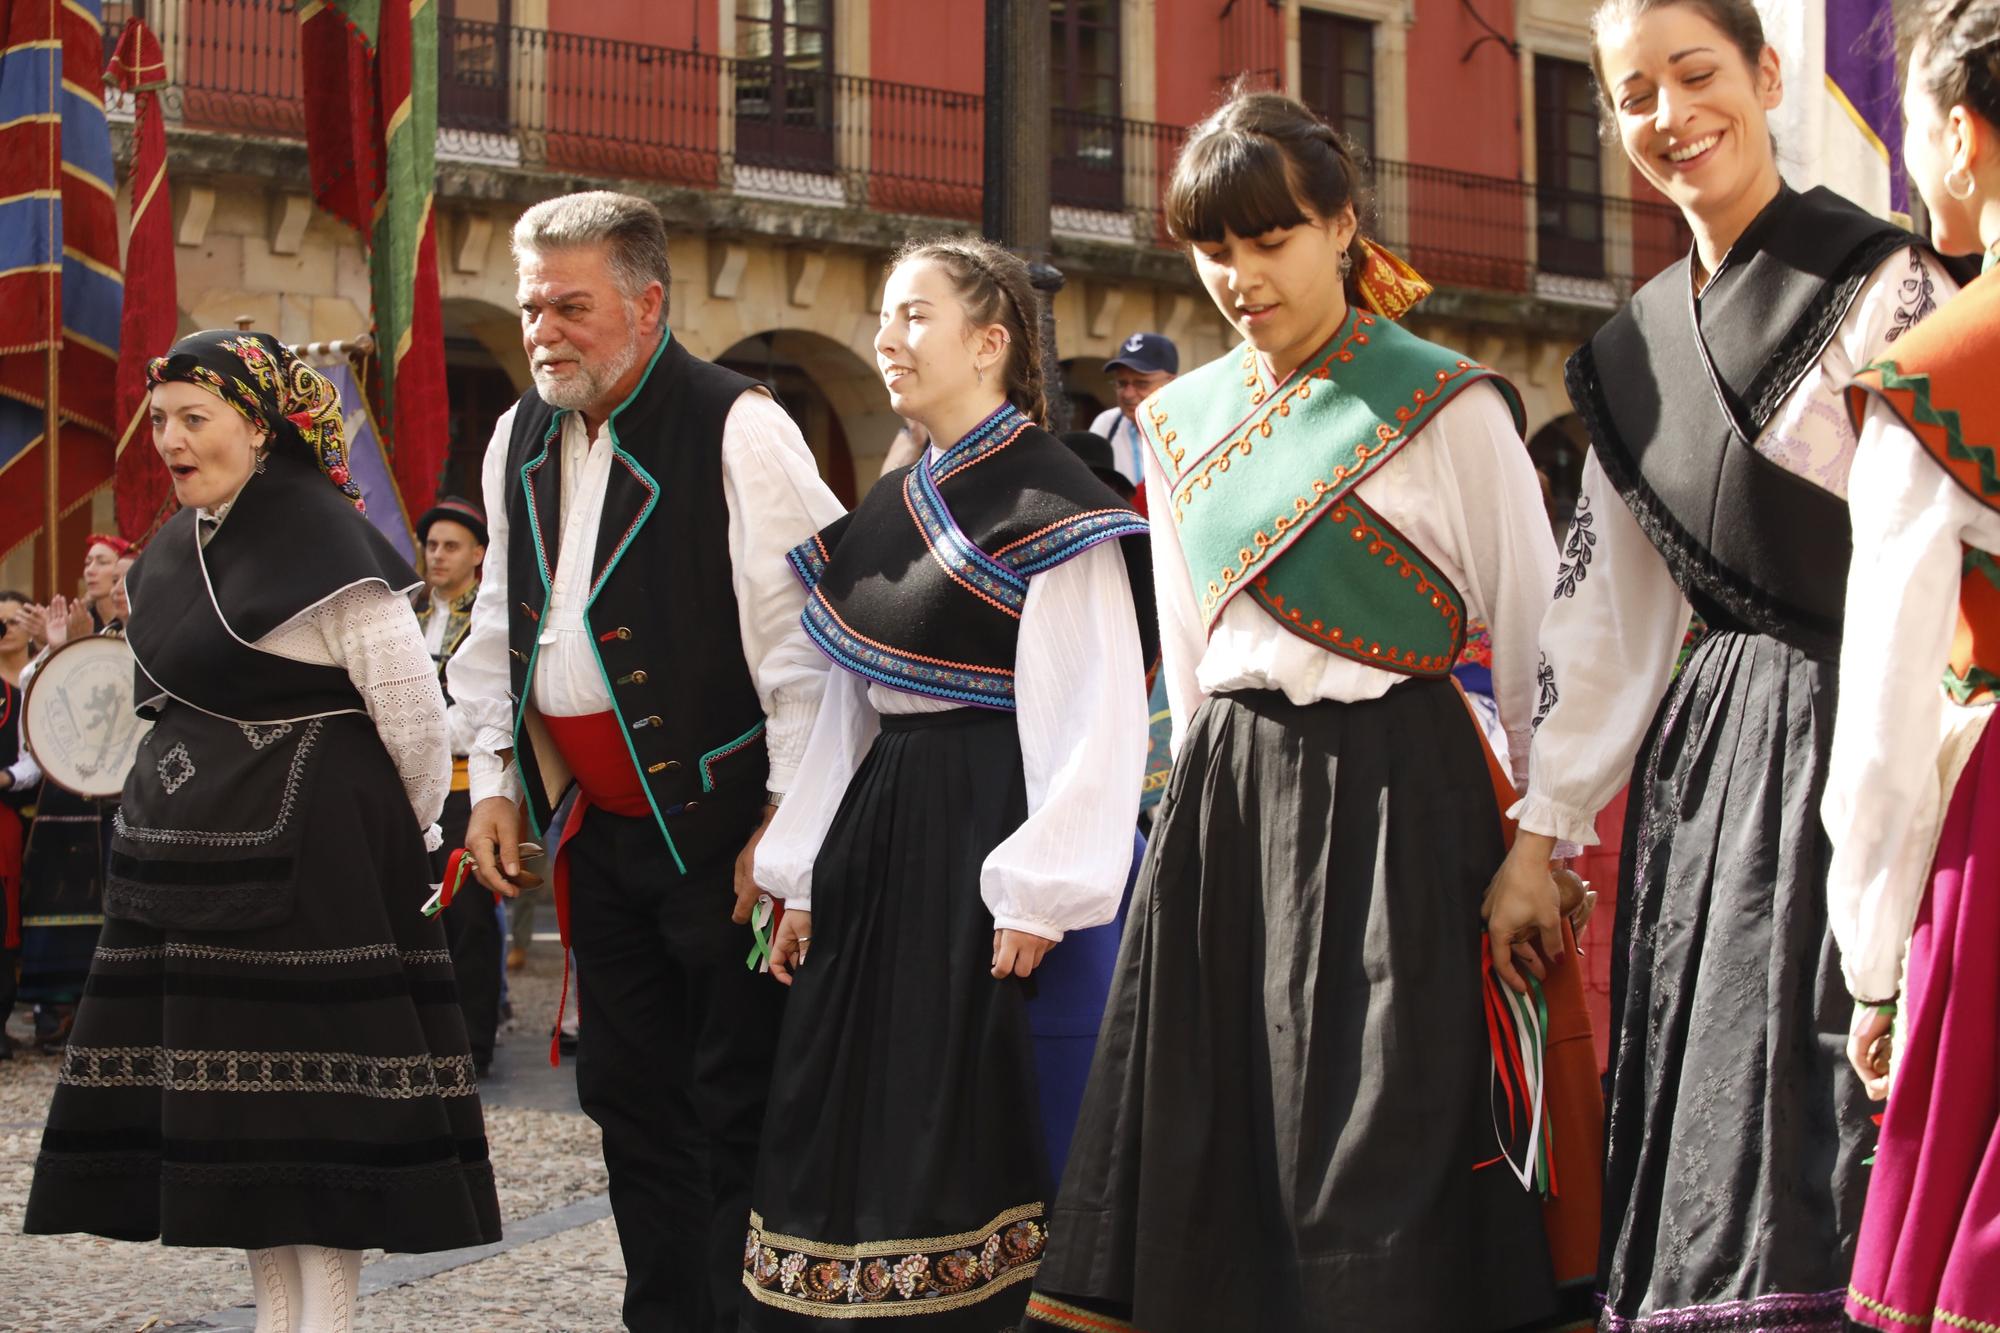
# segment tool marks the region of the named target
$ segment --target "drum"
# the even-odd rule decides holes
[[[135,657],[122,636],[100,635],[70,641],[49,654],[30,679],[21,722],[26,744],[48,780],[77,795],[94,798],[117,798],[121,793],[141,740],[152,724],[134,714]]]

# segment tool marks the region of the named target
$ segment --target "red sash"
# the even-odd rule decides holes
[[[559,1036],[566,1005],[570,971],[569,846],[591,808],[600,807],[620,816],[639,818],[652,815],[651,805],[614,712],[607,711],[595,714],[569,717],[543,716],[549,734],[576,781],[576,792],[554,846],[547,849],[552,891],[565,958],[563,984],[555,1030],[551,1035],[550,1061],[553,1066],[560,1062]],[[440,902],[449,907],[464,851],[456,851],[447,870]],[[4,846],[0,846],[0,867],[4,867]]]

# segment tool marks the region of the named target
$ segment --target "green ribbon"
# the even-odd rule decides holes
[[[746,960],[746,969],[754,971],[768,970],[773,936],[770,923],[774,914],[774,901],[769,894],[761,892],[751,915],[751,927],[753,938],[753,946]]]

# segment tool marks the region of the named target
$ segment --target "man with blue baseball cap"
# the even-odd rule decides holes
[[[1176,345],[1162,334],[1136,331],[1123,342],[1117,356],[1105,364],[1105,372],[1116,385],[1117,406],[1104,411],[1092,422],[1091,431],[1111,441],[1114,467],[1137,487],[1143,480],[1144,444],[1135,420],[1138,406],[1148,396],[1177,376],[1179,359]]]

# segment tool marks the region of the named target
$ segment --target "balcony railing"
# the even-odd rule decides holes
[[[671,48],[530,28],[441,19],[438,156],[565,175],[636,179],[836,206],[959,220],[980,216],[985,101],[980,95]],[[1382,160],[1374,170],[1377,230],[1436,284],[1611,302],[1685,252],[1688,237],[1677,212],[1665,205],[1554,191],[1525,182]],[[174,84],[162,99],[180,128],[297,139],[305,132],[297,15],[270,0],[172,0],[143,6],[162,38]],[[1161,195],[1186,133],[1181,127],[1056,110],[1051,123],[1051,191],[1056,231],[1140,246],[1165,246]],[[109,40],[135,5],[114,0],[105,7]]]

